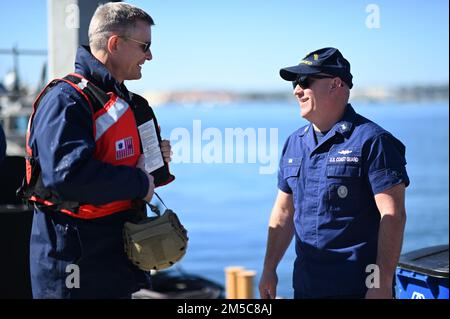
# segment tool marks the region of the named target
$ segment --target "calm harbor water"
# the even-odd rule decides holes
[[[277,130],[276,151],[271,153],[276,165],[285,140],[294,130],[306,123],[300,116],[298,106],[293,102],[239,103],[213,107],[206,105],[179,106],[173,105],[155,109],[162,131],[163,137],[168,138],[172,135],[172,146],[178,146],[178,163],[171,164],[171,171],[177,177],[174,182],[158,190],[167,205],[178,213],[189,232],[190,242],[187,254],[179,265],[184,271],[201,275],[218,282],[224,284],[224,267],[238,265],[256,271],[255,290],[261,273],[265,249],[268,219],[277,191],[276,171],[271,174],[260,174],[260,168],[269,165],[266,157],[259,157],[258,149],[270,155],[270,127]],[[353,103],[355,110],[374,121],[392,133],[406,145],[407,169],[411,182],[406,194],[407,222],[403,248],[405,252],[432,245],[448,243],[449,215],[449,111],[448,104],[365,104]],[[225,154],[234,151],[235,156],[239,146],[226,144],[226,128],[230,129],[247,128],[264,142],[258,144],[246,143],[243,147],[245,160],[241,164],[236,158],[230,163],[225,162]],[[287,298],[292,298],[291,275],[295,254],[292,244],[278,268],[279,283],[278,295]],[[216,160],[221,157],[224,163],[216,163],[209,156],[213,144]],[[206,135],[205,141],[199,140],[198,131]],[[204,156],[195,155],[195,150],[200,150]],[[267,149],[261,148],[264,143]]]

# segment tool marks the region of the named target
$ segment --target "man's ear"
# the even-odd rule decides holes
[[[335,89],[337,87],[342,87],[344,86],[342,82],[342,80],[336,78],[334,79],[333,80],[333,81],[330,86],[330,89]]]
[[[118,50],[117,49],[118,46],[119,36],[115,35],[111,35],[113,36],[110,36],[107,43],[107,47],[108,53],[113,53]]]

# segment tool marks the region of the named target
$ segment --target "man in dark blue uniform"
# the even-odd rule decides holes
[[[148,288],[148,274],[134,266],[124,252],[122,233],[124,223],[136,217],[136,209],[118,211],[98,218],[84,219],[61,212],[51,206],[36,205],[30,242],[30,268],[33,294],[33,298],[130,298],[132,293],[143,287]],[[75,88],[66,82],[60,81],[41,100],[35,115],[28,143],[34,158],[40,165],[43,186],[59,194],[62,199],[94,205],[104,205],[112,202],[142,199],[150,202],[154,189],[153,177],[145,171],[141,160],[137,166],[117,165],[98,160],[95,156],[97,144],[94,134],[93,112],[86,98]],[[153,58],[150,50],[152,18],[142,10],[126,3],[109,3],[99,7],[92,18],[89,30],[90,47],[80,47],[77,53],[75,67],[76,72],[105,92],[112,92],[129,105],[134,106],[133,94],[126,89],[123,81],[141,79],[141,66]],[[170,145],[166,140],[161,146],[165,161],[170,161]],[[110,124],[120,120],[120,114],[108,113]],[[141,154],[136,148],[130,155]],[[96,125],[97,132],[103,128]],[[82,81],[78,87],[84,87]]]
[[[280,69],[282,79],[293,82],[294,92],[301,109],[301,116],[311,123],[294,132],[285,143],[279,165],[278,182],[279,191],[271,214],[266,255],[259,287],[261,298],[272,298],[276,296],[277,277],[276,268],[294,236],[297,257],[294,266],[293,278],[294,298],[392,298],[395,270],[401,250],[406,217],[404,199],[409,180],[405,167],[405,147],[401,142],[381,127],[356,113],[348,102],[350,90],[353,86],[349,63],[336,48],[323,48],[309,54],[296,66]]]

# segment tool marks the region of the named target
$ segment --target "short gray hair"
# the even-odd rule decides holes
[[[142,21],[147,23],[151,26],[155,25],[152,17],[143,10],[139,8],[129,4],[117,2],[111,2],[99,6],[96,10],[91,20],[88,33],[89,39],[89,45],[96,50],[106,50],[107,42],[111,34],[128,35],[130,30],[136,26],[137,21]]]

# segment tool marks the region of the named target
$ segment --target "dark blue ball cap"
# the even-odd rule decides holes
[[[319,73],[323,73],[333,75],[339,77],[348,85],[350,89],[353,87],[352,79],[353,77],[350,71],[350,63],[346,60],[338,49],[329,47],[310,52],[305,58],[300,61],[299,65],[284,68],[280,70],[280,76],[287,81],[295,81],[299,75],[305,75],[305,76]]]

